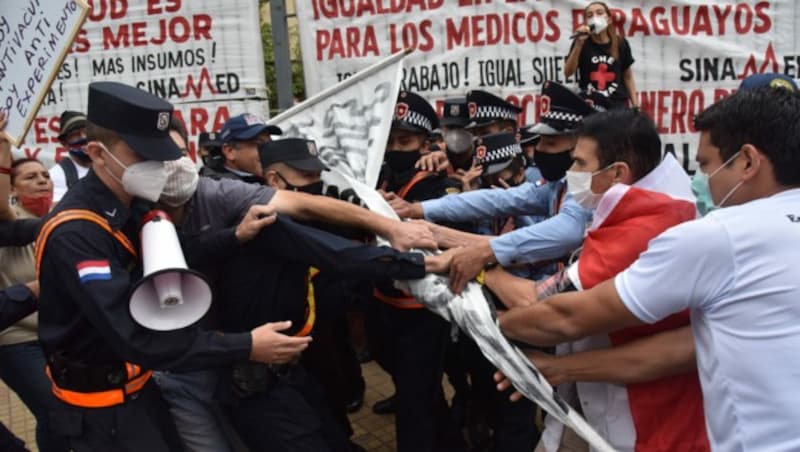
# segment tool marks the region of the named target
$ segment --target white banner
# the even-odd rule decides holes
[[[541,407],[550,415],[571,428],[592,446],[593,450],[601,452],[613,452],[613,448],[594,430],[578,412],[573,409],[561,398],[527,357],[515,346],[508,341],[501,332],[483,292],[477,283],[469,283],[463,293],[457,296],[450,291],[448,278],[429,273],[424,279],[407,281],[408,290],[427,308],[458,327],[475,341],[482,353],[494,366],[502,371],[520,393]],[[370,210],[390,218],[399,219],[394,211],[377,191],[350,178],[349,182]],[[389,245],[383,239],[378,243]]]
[[[22,147],[15,151],[16,157],[29,156],[38,158],[49,164],[67,152],[58,144],[59,116],[65,109],[86,112],[88,83],[95,81],[113,80],[139,87],[173,103],[185,121],[190,135],[190,151],[193,156],[196,151],[196,137],[200,132],[217,130],[229,115],[247,111],[263,116],[268,116],[258,0],[90,0],[92,8],[83,27],[79,32],[50,89],[45,95],[42,106]],[[44,0],[29,0],[36,3]]]
[[[373,188],[377,185],[400,83],[402,64],[405,53],[401,52],[382,60],[353,77],[333,85],[315,96],[277,116],[270,123],[280,126],[284,133],[282,137],[298,137],[314,140],[321,158],[332,171],[323,172],[323,179],[326,184],[326,194],[345,199],[350,197],[342,193],[351,185],[342,178],[341,173]],[[331,187],[336,187],[336,191],[331,191]]]
[[[532,124],[538,120],[538,95],[545,79],[576,85],[576,77],[565,78],[563,71],[573,30],[581,23],[587,0],[520,0],[514,1],[446,0],[309,0],[296,2],[308,93],[312,94],[347,77],[398,49],[415,48],[416,52],[407,59],[402,88],[420,93],[441,108],[440,101],[447,96],[460,95],[473,88],[499,93],[524,109],[519,124]],[[672,0],[661,2],[643,2],[639,0],[610,1],[617,28],[629,41],[635,61],[633,67],[641,107],[652,116],[661,133],[665,151],[674,153],[685,168],[693,168],[698,137],[693,127],[692,117],[714,102],[733,91],[744,77],[755,72],[782,72],[796,79],[800,74],[800,48],[794,31],[800,19],[800,3],[790,0],[705,2],[697,0]]]
[[[25,1],[7,1],[0,4],[0,111],[6,114],[9,120],[5,133],[15,147],[22,141],[73,41],[87,14],[88,6],[83,0],[29,0]]]

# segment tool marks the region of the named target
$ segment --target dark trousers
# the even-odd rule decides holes
[[[536,411],[536,405],[527,398],[514,403],[509,400],[512,390],[501,392],[497,391],[493,376],[496,369],[482,354],[479,348],[472,340],[462,335],[460,339],[466,351],[472,391],[472,407],[470,415],[472,418],[485,416],[485,421],[493,432],[493,445],[492,450],[499,452],[529,452],[535,448],[541,435],[535,423]]]
[[[77,452],[137,452],[141,451],[152,452],[169,452],[182,450],[182,444],[169,412],[169,408],[161,396],[157,386],[151,379],[143,389],[131,396],[125,403],[107,408],[84,408],[72,406],[59,401],[60,407],[50,412],[50,427],[52,431],[65,437],[71,449]]]
[[[25,446],[25,442],[18,438],[1,423],[0,424],[0,450],[7,452],[27,452],[28,450]]]
[[[322,452],[326,451],[345,452],[350,450],[349,442],[340,425],[334,420],[325,401],[325,396],[317,381],[300,366],[295,366],[289,373],[277,378],[266,390],[238,400],[237,404],[229,409],[231,423],[251,452],[267,451],[272,452]]]
[[[441,386],[445,345],[449,334],[449,323],[426,309],[398,309],[376,301],[370,316],[371,328],[380,332],[378,360],[391,374],[396,390],[396,423],[397,451],[402,452],[419,452],[449,450],[463,450],[464,446],[457,431],[449,418],[447,406]]]
[[[301,360],[301,365],[319,382],[324,393],[324,399],[331,413],[348,437],[353,433],[347,414],[346,407],[347,402],[357,393],[352,387],[360,382],[361,386],[360,392],[364,390],[364,382],[360,372],[360,365],[356,359],[355,352],[350,344],[346,318],[342,316],[337,318],[319,319],[312,334],[314,340],[303,354]],[[355,376],[352,368],[354,363],[358,368],[358,372]]]
[[[22,343],[0,346],[0,377],[20,398],[36,418],[36,441],[40,452],[60,452],[69,450],[66,441],[50,432],[49,425],[49,410],[59,406],[58,401],[52,393],[51,384],[45,373],[45,359],[38,341],[31,341]]]

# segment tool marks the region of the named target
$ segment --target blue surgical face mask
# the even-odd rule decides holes
[[[696,206],[701,216],[704,216],[717,208],[712,199],[708,182],[708,175],[698,169],[695,173],[692,179],[692,190],[696,198]]]
[[[732,188],[722,199],[717,205],[712,198],[709,183],[710,179],[737,157],[740,152],[736,152],[718,168],[710,174],[706,174],[698,168],[692,180],[692,189],[696,197],[696,202],[698,210],[702,216],[718,208],[724,207],[724,205],[733,193],[742,185],[743,181],[741,181]]]

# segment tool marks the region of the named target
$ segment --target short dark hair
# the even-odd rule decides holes
[[[121,140],[120,135],[115,131],[102,127],[90,122],[88,122],[86,126],[87,141],[98,141],[102,143],[110,150],[115,144]]]
[[[171,131],[176,131],[183,140],[186,146],[190,145],[189,144],[188,135],[187,130],[183,121],[176,116],[172,114],[169,124],[168,129]]]
[[[596,141],[598,146],[598,158],[601,169],[615,162],[623,162],[627,163],[632,173],[633,180],[637,181],[657,167],[661,160],[661,141],[656,126],[650,117],[638,109],[616,109],[598,113],[586,117],[577,132],[577,136],[590,138]]]
[[[750,90],[739,91],[717,102],[706,109],[695,118],[695,128],[701,132],[708,132],[711,144],[720,149],[720,156],[723,161],[727,161],[746,144],[751,144],[766,156],[773,166],[776,181],[783,186],[793,186],[800,185],[800,94],[786,90],[767,87],[762,87]]]

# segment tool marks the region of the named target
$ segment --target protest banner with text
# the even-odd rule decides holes
[[[0,111],[9,117],[5,133],[14,145],[18,146],[24,138],[57,72],[72,44],[88,12],[88,5],[82,0],[29,0],[15,2],[7,1],[0,4]]]
[[[190,136],[190,152],[194,157],[197,133],[217,130],[229,116],[246,111],[264,116],[268,113],[258,2],[254,0],[229,0],[224,2],[205,0],[87,0],[91,8],[84,25],[77,33],[69,53],[61,65],[52,85],[45,94],[40,112],[33,120],[32,129],[21,148],[15,150],[16,156],[35,156],[50,164],[67,154],[58,142],[59,116],[65,110],[85,111],[89,82],[111,80],[132,85],[170,101],[186,123]]]
[[[576,86],[577,78],[564,76],[564,66],[574,30],[583,22],[583,9],[589,2],[573,0],[309,0],[296,3],[305,66],[315,70],[306,72],[306,89],[312,94],[348,77],[398,49],[415,48],[415,53],[406,61],[401,88],[420,93],[441,108],[443,98],[463,94],[470,89],[481,89],[499,94],[523,108],[519,124],[532,124],[538,120],[538,96],[545,79]],[[638,104],[653,117],[661,133],[665,152],[673,152],[685,168],[692,170],[698,138],[692,122],[693,116],[720,98],[734,91],[744,76],[762,72],[782,72],[796,79],[800,74],[800,49],[795,38],[795,25],[800,18],[800,4],[787,0],[711,3],[682,0],[659,2],[619,0],[610,3],[617,31],[628,39],[636,61],[632,66],[638,90]]]

